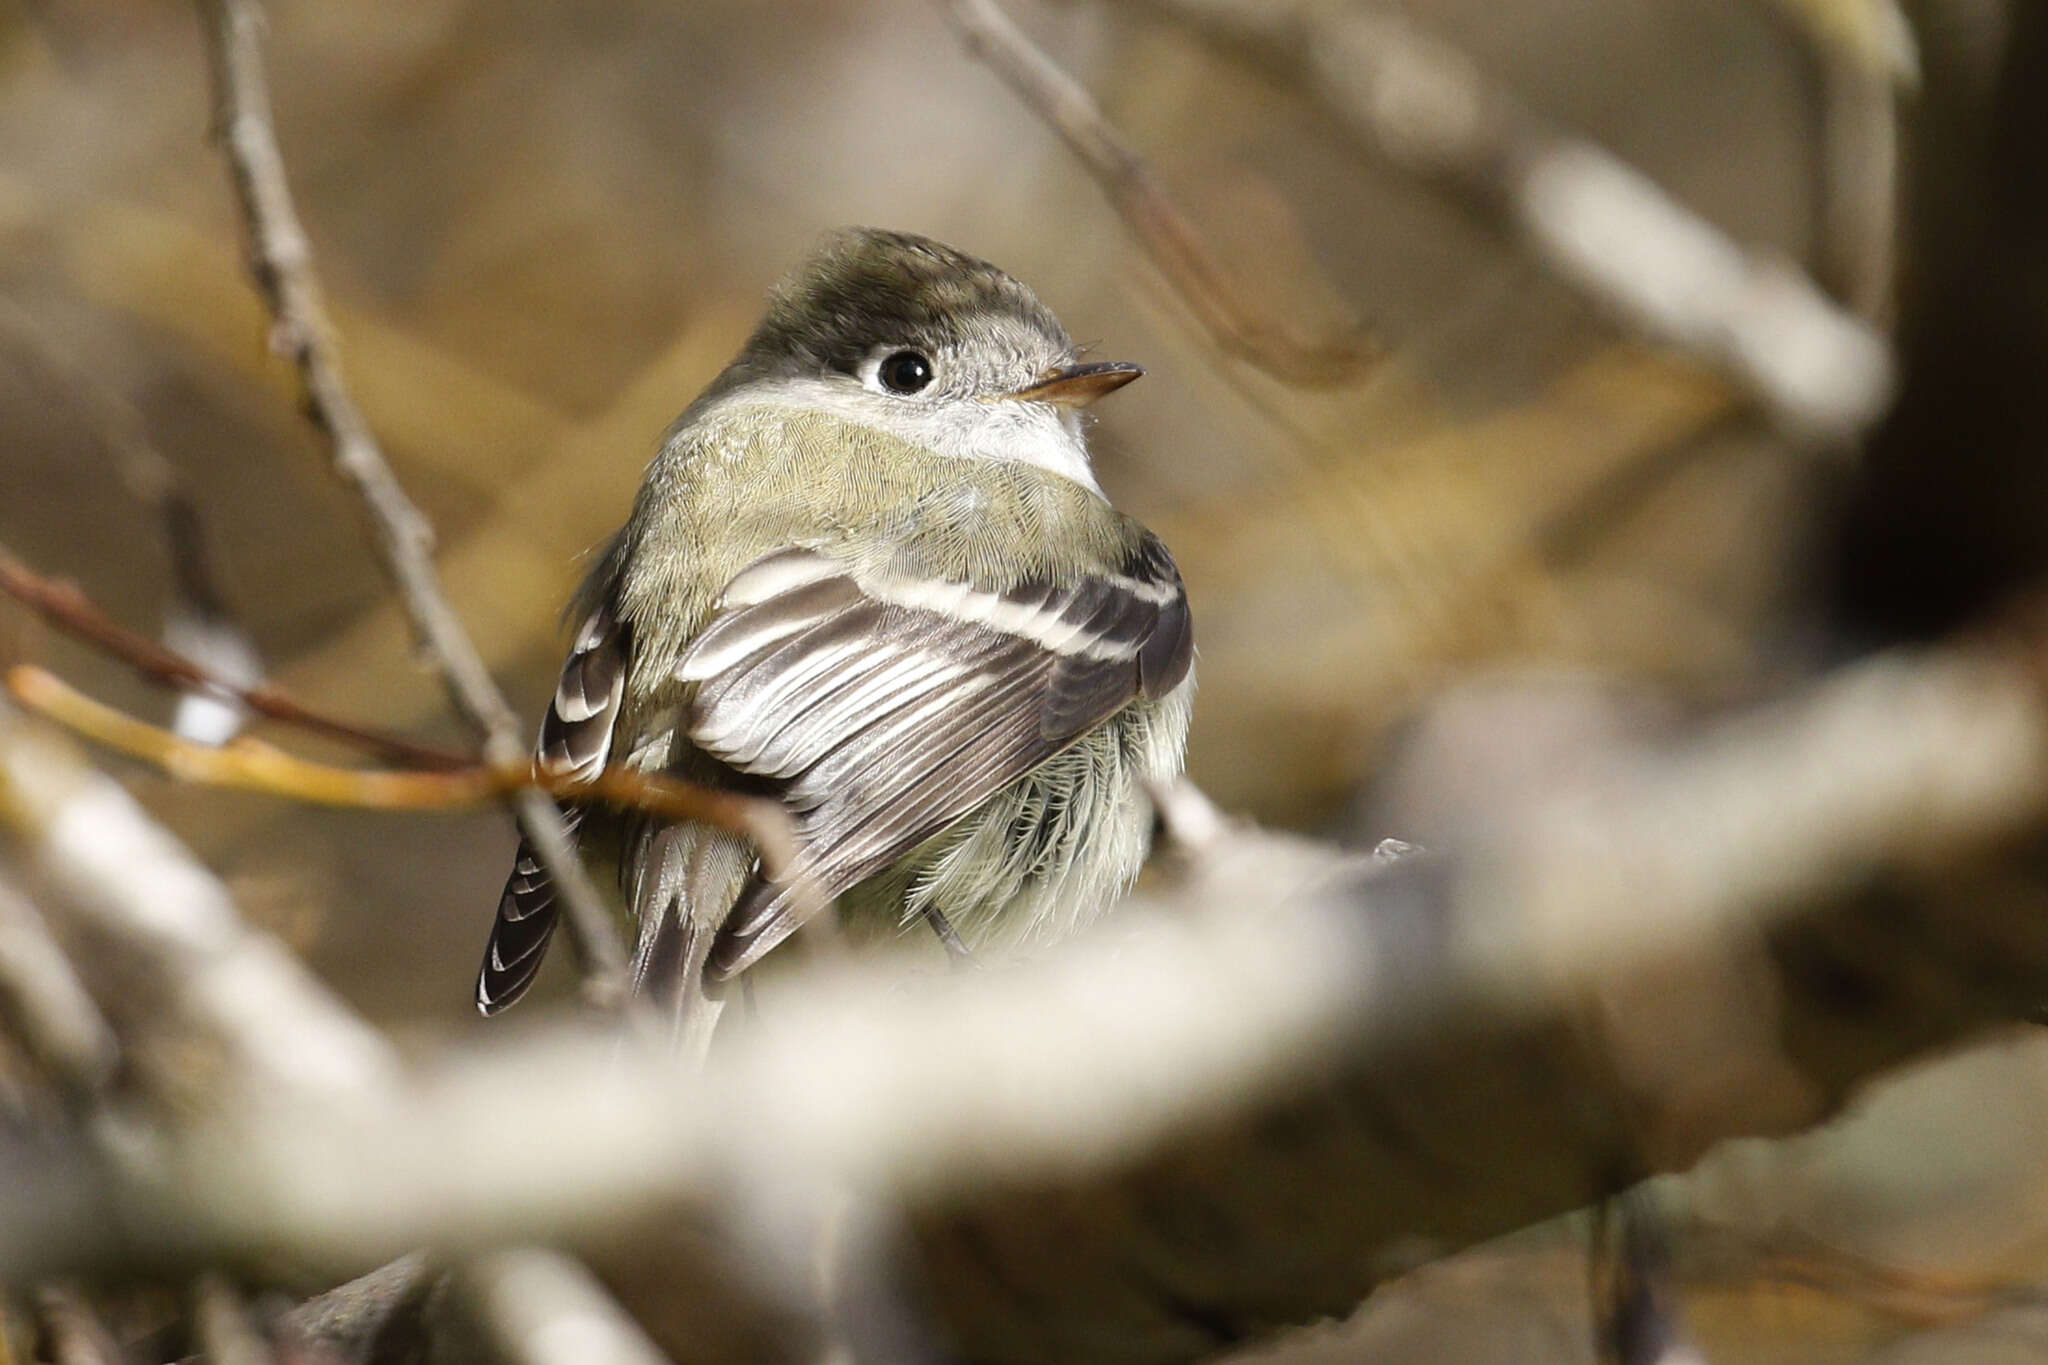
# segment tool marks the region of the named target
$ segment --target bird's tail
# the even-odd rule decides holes
[[[724,989],[707,981],[706,964],[718,931],[751,873],[755,854],[743,840],[724,832],[687,824],[651,829],[640,838],[633,858],[632,901],[639,932],[631,982],[657,1027],[683,1057],[702,1059],[724,1002]]]
[[[538,973],[559,914],[552,880],[528,840],[522,839],[503,890],[476,985],[476,1005],[487,1017],[508,1008],[525,994]],[[571,807],[563,812],[565,825],[572,837],[580,820],[580,812]]]

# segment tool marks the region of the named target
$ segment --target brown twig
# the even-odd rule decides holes
[[[992,0],[944,0],[971,54],[990,68],[1063,141],[1095,179],[1154,262],[1220,349],[1279,379],[1302,386],[1334,386],[1358,381],[1379,358],[1379,350],[1360,334],[1329,340],[1303,340],[1279,320],[1258,316],[1211,253],[1198,230],[1171,199],[1148,164],[1120,138],[1090,94],[1029,39]]]
[[[291,358],[298,371],[309,413],[330,439],[333,470],[357,493],[367,512],[386,567],[418,638],[436,663],[456,709],[483,738],[484,757],[492,765],[516,765],[529,753],[517,720],[444,593],[434,564],[432,527],[398,482],[345,382],[307,236],[296,215],[274,129],[259,39],[260,17],[251,0],[199,0],[213,75],[216,134],[232,172],[248,232],[252,272],[273,313],[272,347]],[[588,993],[602,1003],[622,999],[625,955],[609,913],[578,856],[560,813],[541,791],[527,788],[512,797],[519,822],[561,895]]]
[[[216,675],[202,665],[113,620],[77,586],[41,575],[0,547],[0,590],[29,608],[54,627],[129,665],[147,680],[169,687],[198,692],[239,704],[264,717],[380,755],[388,761],[433,768],[459,768],[473,763],[467,756],[352,724],[311,710],[286,693],[270,685],[240,686]]]
[[[749,839],[759,852],[771,878],[787,867],[798,846],[787,814],[773,801],[730,794],[676,779],[612,767],[591,779],[569,779],[539,770],[530,760],[427,771],[363,770],[315,762],[246,737],[221,747],[198,744],[85,696],[48,671],[23,664],[6,673],[7,692],[21,705],[96,744],[157,767],[178,780],[206,786],[254,792],[312,805],[386,811],[449,811],[477,807],[523,791],[641,811],[669,821],[691,821],[714,825]]]
[[[154,444],[143,416],[126,396],[47,333],[26,310],[10,299],[0,298],[0,334],[10,343],[22,368],[47,389],[53,402],[74,409],[90,427],[125,487],[161,524],[170,573],[161,637],[188,655],[208,661],[208,671],[240,685],[254,685],[264,672],[259,652],[222,588],[213,545],[197,500],[180,471]],[[238,730],[248,712],[216,694],[187,691],[179,709],[178,730],[218,742]]]

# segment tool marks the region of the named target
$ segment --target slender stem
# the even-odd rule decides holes
[[[1379,350],[1359,332],[1326,340],[1303,339],[1278,319],[1264,317],[1241,295],[1196,228],[1167,193],[1148,163],[1121,138],[1090,94],[1026,36],[992,0],[945,0],[945,6],[971,54],[988,66],[1067,145],[1102,188],[1153,261],[1221,350],[1279,379],[1302,386],[1333,386],[1359,381],[1379,357]]]
[[[473,763],[468,756],[364,727],[314,711],[280,689],[270,685],[242,686],[227,680],[198,663],[115,621],[77,586],[41,575],[0,547],[0,590],[28,607],[54,627],[129,665],[147,680],[172,688],[201,692],[223,700],[237,702],[258,715],[374,753],[389,761],[432,768],[458,768]]]
[[[328,437],[334,471],[360,497],[389,575],[417,636],[441,673],[451,702],[482,738],[485,759],[494,766],[516,764],[529,754],[519,724],[443,591],[433,559],[432,526],[399,484],[343,376],[309,241],[295,211],[275,130],[259,39],[260,15],[251,0],[199,0],[212,65],[217,139],[229,163],[248,232],[252,273],[273,313],[272,346],[296,365],[309,414]],[[562,897],[588,994],[608,1003],[622,998],[626,955],[603,901],[577,856],[559,812],[541,791],[525,790],[513,797],[514,811]]]

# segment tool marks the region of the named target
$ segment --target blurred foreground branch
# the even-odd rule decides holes
[[[94,948],[94,974],[106,990],[118,979],[143,999],[123,1005],[136,1054],[162,1053],[131,1078],[166,1116],[202,1109],[261,1127],[274,1109],[341,1118],[390,1104],[402,1070],[385,1040],[327,993],[278,943],[243,926],[219,883],[140,810],[114,781],[84,766],[66,746],[0,709],[0,808],[17,852],[49,885],[76,936]],[[27,1241],[66,1240],[87,1223],[123,1223],[126,1236],[165,1252],[155,1268],[199,1269],[196,1324],[209,1359],[228,1365],[263,1365],[275,1356],[235,1290],[207,1257],[177,1268],[182,1233],[108,1193],[114,1190],[158,1190],[186,1174],[157,1142],[180,1142],[178,1127],[154,1131],[133,1115],[110,1106],[84,1119],[70,1146],[54,1149],[58,1171],[0,1148],[0,1167],[40,1185],[47,1200],[32,1222],[7,1225]],[[619,1312],[555,1258],[541,1258],[524,1298],[494,1291],[479,1312],[483,1330],[505,1340],[555,1338],[551,1353],[518,1352],[519,1359],[647,1361],[650,1352],[590,1351],[631,1329],[615,1325]],[[0,1003],[29,1018],[31,1039],[91,1007],[41,989],[25,992],[14,974],[0,973]],[[49,1050],[51,1078],[77,1088],[104,1070],[97,1053]],[[222,1065],[187,1075],[195,1046],[217,1055]],[[474,1273],[487,1289],[506,1278],[486,1265]],[[150,1012],[161,1002],[173,1019]]]
[[[68,746],[5,708],[0,710],[0,814],[23,861],[60,901],[68,925],[150,987],[146,994],[170,1015],[221,1043],[236,1074],[257,1079],[279,1102],[345,1103],[396,1081],[399,1064],[383,1038],[340,1005],[280,943],[246,931],[224,887],[143,811],[118,783],[84,765]]]
[[[313,269],[310,243],[296,215],[274,130],[258,35],[260,20],[252,0],[198,0],[213,69],[217,135],[232,170],[249,234],[252,270],[275,317],[271,346],[294,361],[303,385],[308,409],[331,443],[333,468],[364,502],[385,564],[415,631],[440,670],[454,706],[483,738],[485,759],[495,766],[514,764],[528,755],[518,722],[444,593],[433,560],[432,529],[398,482],[343,377],[321,287]],[[600,1003],[617,1004],[623,995],[624,951],[603,900],[578,857],[559,811],[539,790],[524,790],[511,797],[520,824],[561,896],[589,993]]]
[[[1794,265],[1747,251],[1612,154],[1587,141],[1553,129],[1490,83],[1466,55],[1379,6],[1250,0],[1145,0],[1145,6],[1308,91],[1357,143],[1473,205],[1624,324],[1729,373],[1794,434],[1833,442],[1854,437],[1881,416],[1892,398],[1893,368],[1888,344],[1866,323],[1834,306]]]
[[[0,1277],[284,1250],[343,1272],[411,1247],[566,1237],[600,1248],[744,1192],[847,1186],[915,1208],[910,1244],[928,1307],[960,1356],[981,1359],[1189,1360],[1277,1325],[1349,1307],[1421,1237],[1442,1251],[1570,1209],[1644,1170],[1681,1165],[1718,1137],[1809,1123],[1879,1067],[2029,1009],[2048,985],[2048,892],[1997,851],[2038,824],[2048,799],[2048,730],[2039,641],[1872,659],[1798,697],[1665,750],[1617,751],[1588,778],[1478,814],[1464,846],[1386,863],[1239,827],[1211,828],[1176,887],[1134,905],[1104,932],[1027,969],[904,984],[844,967],[815,973],[778,1003],[773,1027],[735,1035],[702,1075],[609,1038],[558,1032],[453,1060],[339,1106],[290,1100],[211,1114],[166,1136],[154,1178],[46,1167],[41,1178],[0,1182]],[[1792,1073],[1800,1104],[1768,1104],[1759,1089],[1723,1085],[1676,1140],[1645,1148],[1639,1121],[1689,1080],[1627,1066],[1643,1036],[1685,1023],[1655,991],[1588,1030],[1587,999],[1707,959],[1753,934],[1777,981],[1758,1065]],[[671,1291],[631,1305],[662,1340],[695,1314],[741,1311]],[[26,785],[46,744],[15,722],[0,728],[0,772]],[[83,1190],[117,1217],[70,1218]],[[669,1247],[664,1286],[689,1262]]]
[[[0,1022],[25,1043],[40,1068],[74,1104],[82,1106],[101,1093],[118,1064],[119,1045],[33,903],[12,881],[0,878]]]

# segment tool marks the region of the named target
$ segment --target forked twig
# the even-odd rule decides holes
[[[466,767],[474,761],[465,755],[363,727],[312,710],[272,685],[241,686],[114,620],[76,585],[45,577],[0,548],[0,590],[31,609],[52,626],[129,665],[147,680],[176,689],[195,691],[239,704],[264,717],[380,755],[388,761],[440,769]]]

